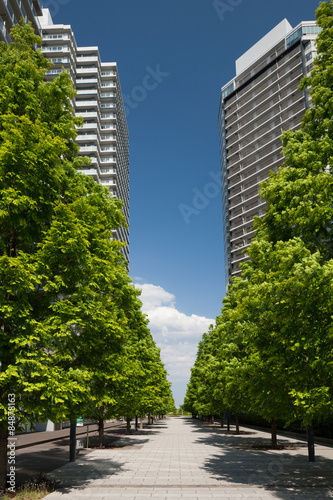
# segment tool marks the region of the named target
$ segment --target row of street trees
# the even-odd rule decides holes
[[[333,1],[321,3],[316,12],[317,21],[322,30],[317,39],[318,56],[310,76],[303,79],[299,90],[309,89],[312,105],[305,113],[300,130],[285,132],[282,137],[285,162],[277,173],[271,173],[268,181],[261,185],[260,195],[267,200],[267,209],[264,219],[256,218],[254,226],[256,232],[248,252],[250,259],[242,265],[242,277],[234,279],[228,290],[220,316],[199,344],[198,354],[192,373],[185,400],[185,409],[195,414],[208,415],[221,414],[222,410],[231,409],[237,416],[240,411],[254,411],[272,423],[272,444],[276,446],[276,420],[281,419],[288,423],[298,419],[311,430],[313,418],[332,412],[333,406],[333,231],[333,33]]]
[[[175,408],[167,375],[141,309],[139,294],[131,282],[121,250],[121,243],[112,239],[112,231],[124,224],[121,201],[109,196],[108,190],[78,171],[85,160],[78,156],[75,127],[82,125],[80,119],[74,117],[71,105],[74,92],[69,76],[65,71],[50,83],[43,81],[50,62],[34,47],[42,42],[29,25],[21,24],[12,29],[13,43],[0,45],[0,359],[0,489],[5,487],[8,422],[8,403],[15,401],[16,425],[50,419],[56,422],[64,419],[74,421],[82,415],[96,419],[100,422],[100,444],[103,438],[103,423],[106,418],[124,415],[129,419],[149,413],[163,414]]]

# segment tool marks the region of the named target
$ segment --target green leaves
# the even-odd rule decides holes
[[[271,172],[269,179],[261,185],[260,194],[268,202],[264,219],[256,218],[254,226],[256,232],[248,252],[250,259],[242,265],[242,278],[235,278],[227,293],[221,315],[217,319],[217,326],[201,342],[185,400],[187,409],[195,413],[214,411],[217,392],[222,406],[256,411],[269,420],[281,418],[287,423],[298,417],[307,426],[314,417],[332,411],[333,405],[333,325],[332,321],[333,301],[333,178],[332,174],[333,142],[333,2],[321,2],[317,12],[318,23],[323,29],[317,40],[318,55],[310,76],[302,80],[300,91],[309,90],[313,106],[305,113],[300,130],[284,132],[282,138],[285,163],[276,173]],[[219,389],[212,391],[213,386]]]
[[[35,422],[39,419],[72,420],[83,414],[100,419],[121,413],[130,416],[156,411],[165,412],[174,406],[167,376],[143,314],[137,291],[130,280],[119,241],[112,240],[113,231],[125,223],[121,201],[109,196],[108,190],[79,172],[80,166],[90,160],[77,157],[78,147],[74,142],[76,135],[75,127],[82,123],[72,115],[71,102],[75,93],[68,74],[64,72],[50,83],[43,82],[49,63],[33,45],[40,42],[30,26],[20,25],[13,28],[14,43],[0,45],[0,362],[0,428],[7,429],[7,393],[15,393],[18,423]],[[0,488],[5,479],[5,471],[0,471]]]

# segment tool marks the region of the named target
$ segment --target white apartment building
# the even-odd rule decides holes
[[[239,264],[249,257],[241,252],[249,246],[254,234],[253,227],[254,216],[264,216],[266,203],[259,195],[259,186],[261,182],[268,179],[269,171],[277,171],[283,162],[281,136],[283,130],[299,128],[301,120],[309,103],[308,92],[299,92],[297,88],[303,76],[308,74],[312,67],[312,61],[316,54],[315,39],[320,30],[315,21],[303,22],[293,29],[286,19],[275,27],[236,61],[236,76],[221,88],[218,120],[219,124],[222,179],[224,251],[226,285],[236,276],[240,276]]]
[[[117,67],[115,62],[105,63],[101,61],[98,47],[78,47],[70,25],[54,24],[48,9],[43,9],[43,16],[39,18],[42,27],[43,39],[42,51],[45,56],[51,59],[53,65],[46,77],[51,79],[65,69],[69,72],[77,92],[76,98],[73,104],[75,115],[83,118],[84,124],[78,131],[78,135],[76,140],[80,147],[80,155],[90,157],[91,165],[83,168],[83,173],[92,176],[95,181],[107,187],[111,195],[123,200],[123,212],[128,224],[129,218],[129,145],[128,132]],[[129,229],[122,227],[114,233],[114,237],[128,244],[122,248],[125,258],[129,260]]]
[[[0,0],[0,41],[11,42],[10,31],[13,25],[19,22],[23,18],[26,23],[30,21],[35,29],[36,34],[42,35],[41,27],[38,18],[42,13],[42,0]]]

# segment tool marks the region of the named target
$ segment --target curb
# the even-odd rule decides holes
[[[307,442],[307,438],[306,435],[289,431],[281,430],[277,430],[277,436],[281,435],[285,436],[296,437],[306,442]],[[333,439],[329,438],[318,437],[314,436],[314,441],[319,444],[319,443],[328,445],[333,446]],[[240,427],[246,427],[263,431],[270,433],[270,428],[266,427],[255,426],[244,424],[240,424]]]
[[[70,434],[59,437],[51,437],[40,441],[34,442],[18,445],[16,446],[16,450],[27,448],[35,446],[42,444],[46,444],[46,443],[58,441],[66,439],[70,439],[69,435]],[[86,428],[85,430],[80,432],[80,431],[76,433],[76,436],[82,436],[82,435],[86,436]],[[98,429],[93,430],[89,431],[89,436],[93,433],[98,431]],[[110,427],[105,429],[105,430],[112,429],[112,427]],[[115,427],[113,427],[118,430],[120,429]],[[69,432],[69,427],[68,430]]]

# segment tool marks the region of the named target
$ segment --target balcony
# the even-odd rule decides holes
[[[74,127],[78,130],[96,130],[98,129],[98,125],[97,122],[94,122],[90,123],[84,123],[82,126],[78,127]],[[82,135],[81,136],[82,138]]]
[[[43,46],[42,48],[42,52],[44,53],[65,52],[69,52],[69,50],[68,45],[62,45],[60,46]]]
[[[78,134],[77,138],[75,139],[78,141],[97,141],[97,135],[95,134]]]
[[[106,98],[112,98],[116,97],[116,93],[112,92],[102,92],[101,94],[101,98],[105,99]]]
[[[110,179],[103,179],[101,180],[101,184],[111,186],[116,186],[116,181],[112,178],[108,178]]]
[[[105,165],[112,164],[116,163],[116,158],[112,157],[101,157],[101,164]]]
[[[91,152],[93,152],[97,153],[98,150],[97,145],[92,145],[88,146],[80,146],[80,153]]]
[[[112,103],[104,103],[106,104],[101,104],[101,109],[114,109],[116,108],[116,104]]]
[[[91,84],[97,85],[98,83],[98,79],[96,78],[78,78],[80,79],[76,79],[76,84],[79,85],[83,85],[87,84],[88,85],[93,85]]]
[[[103,175],[108,174],[108,175],[112,174],[116,174],[116,169],[114,168],[101,168],[101,175]]]
[[[103,89],[106,88],[116,88],[116,83],[115,83],[111,81],[109,82],[103,82],[101,85],[101,86]]]
[[[77,62],[79,63],[86,62],[90,62],[90,63],[94,62],[98,62],[99,60],[100,59],[96,56],[93,56],[77,55]]]
[[[85,99],[83,98],[89,99],[93,99],[93,98],[97,100],[98,96],[97,98],[98,92],[97,94],[97,89],[87,89],[83,90],[83,89],[81,90],[77,90],[76,100],[79,101]]]
[[[55,41],[60,40],[68,40],[69,38],[68,34],[64,33],[62,34],[58,34],[59,33],[55,34],[47,34],[43,35],[43,40]]]
[[[51,69],[53,70],[49,70],[46,74],[46,76],[51,76],[53,77],[61,74],[62,73],[62,69]]]
[[[116,142],[117,140],[116,136],[112,135],[107,135],[109,136],[103,136],[101,137],[101,141],[106,142]]]
[[[76,100],[75,104],[77,108],[78,107],[93,108],[98,108],[98,102],[95,100]]]
[[[98,68],[96,67],[85,67],[83,68],[78,68],[77,67],[76,72],[78,75],[89,74],[98,74]]]
[[[109,76],[116,76],[116,72],[111,70],[107,71],[102,71],[101,74],[102,77]]]
[[[85,119],[90,118],[97,118],[97,111],[87,110],[82,110],[84,111],[79,111],[75,113],[75,115],[81,117]]]
[[[102,114],[101,117],[102,120],[112,119],[116,119],[116,114]]]

